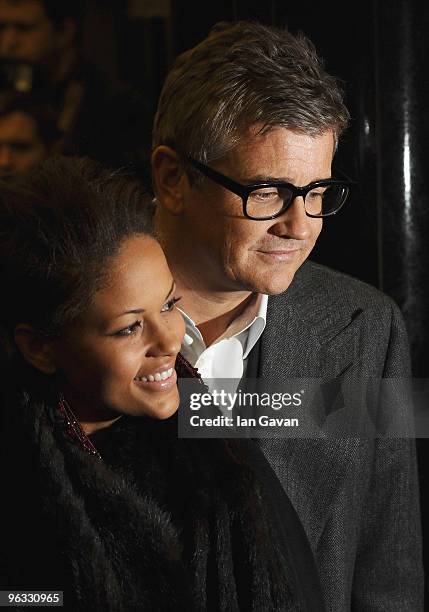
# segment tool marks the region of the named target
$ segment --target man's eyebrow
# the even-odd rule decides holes
[[[276,176],[257,174],[259,175],[247,176],[239,180],[244,184],[261,183],[270,182],[287,182],[291,183],[292,179],[288,177],[276,177]]]
[[[140,314],[146,311],[144,310],[146,309],[130,309],[119,314],[114,318],[118,318],[129,314]],[[174,291],[176,287],[175,281],[173,280],[171,287],[165,298],[165,302],[169,297]]]
[[[14,20],[7,20],[6,18],[0,19],[0,26],[5,27],[3,26],[9,27],[20,28],[18,27],[24,26],[33,25],[34,21],[32,20],[26,20],[24,16],[22,19]]]
[[[0,143],[1,145],[20,144],[31,144],[31,141],[27,140],[18,136],[17,137],[5,138],[4,139],[0,138]]]
[[[247,177],[238,181],[245,185],[250,184],[278,182],[283,182],[293,184],[295,184],[293,180],[289,177],[282,177],[262,175],[253,175],[255,176]],[[321,178],[316,178],[311,181],[307,184],[331,179],[331,177],[325,177]]]

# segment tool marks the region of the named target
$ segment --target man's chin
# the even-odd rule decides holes
[[[295,275],[307,258],[309,253],[302,250],[284,254],[269,254],[257,252],[256,258],[252,259],[252,268],[249,260],[247,289],[253,292],[262,293],[269,295],[277,295],[286,291],[294,279]]]
[[[246,289],[255,293],[259,293],[269,295],[277,295],[286,291],[292,282],[295,276],[296,270],[288,271],[281,274],[277,273],[270,276],[266,275],[262,276],[259,278],[254,278],[247,284]]]

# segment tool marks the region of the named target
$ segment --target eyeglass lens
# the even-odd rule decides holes
[[[254,218],[271,217],[290,205],[294,195],[293,191],[287,188],[273,187],[260,188],[250,192],[247,202],[247,214]],[[347,187],[339,185],[329,185],[315,188],[307,193],[305,197],[305,209],[308,214],[316,216],[321,216],[331,214],[339,209],[342,205],[347,197],[348,191]]]

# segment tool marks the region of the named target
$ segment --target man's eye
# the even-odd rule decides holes
[[[255,201],[264,202],[268,202],[276,199],[280,196],[277,189],[270,189],[266,188],[268,189],[263,189],[251,192],[249,197]]]
[[[325,189],[322,191],[311,191],[307,194],[306,198],[310,197],[312,199],[319,199],[323,198]]]
[[[16,26],[18,31],[22,33],[29,33],[35,31],[37,28],[38,27],[34,24],[20,24]]]
[[[138,330],[138,329],[143,327],[143,321],[140,320],[135,322],[131,325],[124,328],[114,333],[115,336],[129,336],[135,334]]]
[[[175,298],[177,297],[174,297],[165,303],[161,310],[161,312],[168,312],[172,310],[177,302],[180,301],[181,297]]]
[[[11,144],[11,148],[14,152],[19,153],[25,153],[31,150],[31,143],[16,142]]]

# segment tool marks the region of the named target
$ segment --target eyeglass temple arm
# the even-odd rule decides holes
[[[338,168],[333,168],[334,172],[333,173],[334,175],[338,175],[338,179],[341,181],[347,182],[351,185],[357,185],[358,181],[352,179],[344,172]]]
[[[238,183],[209,167],[203,164],[189,156],[187,158],[191,165],[201,172],[204,175],[241,197],[244,197],[248,195],[246,188]]]

